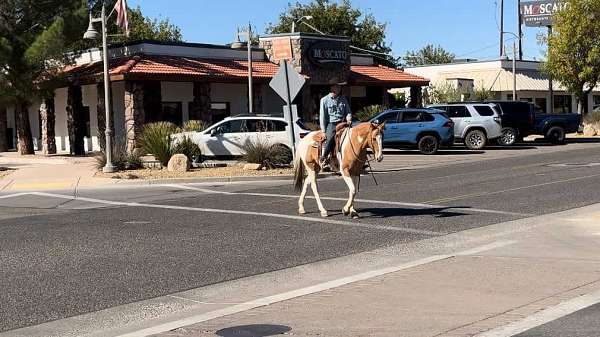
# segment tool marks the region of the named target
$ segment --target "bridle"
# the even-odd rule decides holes
[[[375,183],[375,185],[378,185],[378,183],[373,172],[370,162],[373,160],[368,158],[370,157],[366,153],[366,159],[364,160],[360,159],[359,155],[356,152],[353,145],[352,140],[351,138],[349,141],[352,152],[356,159],[360,163],[364,165],[366,163],[369,168],[369,170],[373,179]],[[375,152],[375,149],[373,145],[373,138],[372,134],[375,130],[379,129],[377,128],[373,129],[370,129],[368,135],[367,140],[369,148]],[[360,173],[358,176],[358,183],[357,190],[360,190]],[[346,132],[346,136],[351,128],[351,126]]]

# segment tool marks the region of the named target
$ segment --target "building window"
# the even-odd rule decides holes
[[[600,95],[593,95],[593,103],[592,110],[595,110],[600,109]]]
[[[547,99],[545,98],[535,98],[535,104],[543,113],[547,113]]]
[[[570,95],[554,95],[554,100],[553,113],[558,113],[556,114],[565,113],[571,113],[572,111],[572,96]]]
[[[513,95],[511,94],[507,94],[507,100],[512,101],[513,99]]]
[[[533,99],[531,98],[519,98],[519,101],[527,102],[531,102],[529,103],[533,102]]]
[[[177,125],[181,125],[183,121],[182,110],[182,106],[181,102],[162,102],[161,106],[162,106],[161,112],[160,121],[165,121],[173,123]]]
[[[213,124],[222,120],[225,118],[230,116],[230,103],[228,102],[212,102],[210,108],[211,123]]]

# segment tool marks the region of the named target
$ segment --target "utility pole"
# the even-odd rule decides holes
[[[553,113],[554,111],[554,102],[553,83],[553,79],[551,75],[549,75],[549,84],[550,106],[550,110],[546,112],[549,113]],[[552,28],[552,26],[548,26],[548,38],[549,40],[551,36],[553,31]]]
[[[248,95],[249,113],[252,114],[254,113],[253,108],[253,80],[252,57],[252,29],[249,21],[247,31],[248,37],[247,41],[248,59]]]
[[[516,43],[517,42],[513,41],[513,57],[512,62],[513,82],[513,100],[515,101],[519,100],[517,98],[517,92],[516,87],[517,83],[516,76],[516,56],[517,58],[516,51]]]
[[[518,8],[517,12],[518,16],[518,30],[519,50],[519,61],[522,61],[523,59],[522,39],[522,30],[521,11],[521,0],[518,0]]]
[[[504,44],[503,40],[504,30],[504,0],[501,0],[500,5],[500,56],[503,56],[504,54]]]

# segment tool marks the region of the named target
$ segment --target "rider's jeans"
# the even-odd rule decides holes
[[[335,139],[336,127],[340,122],[339,120],[338,122],[328,123],[327,127],[326,128],[326,132],[327,141],[326,139],[325,149],[323,153],[323,158],[327,158],[328,156],[333,150],[335,146]]]

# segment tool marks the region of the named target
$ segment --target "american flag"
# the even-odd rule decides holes
[[[126,37],[127,36],[129,36],[129,27],[127,9],[127,5],[126,0],[118,0],[115,5],[114,9],[117,15],[117,25],[123,29],[125,30]]]

